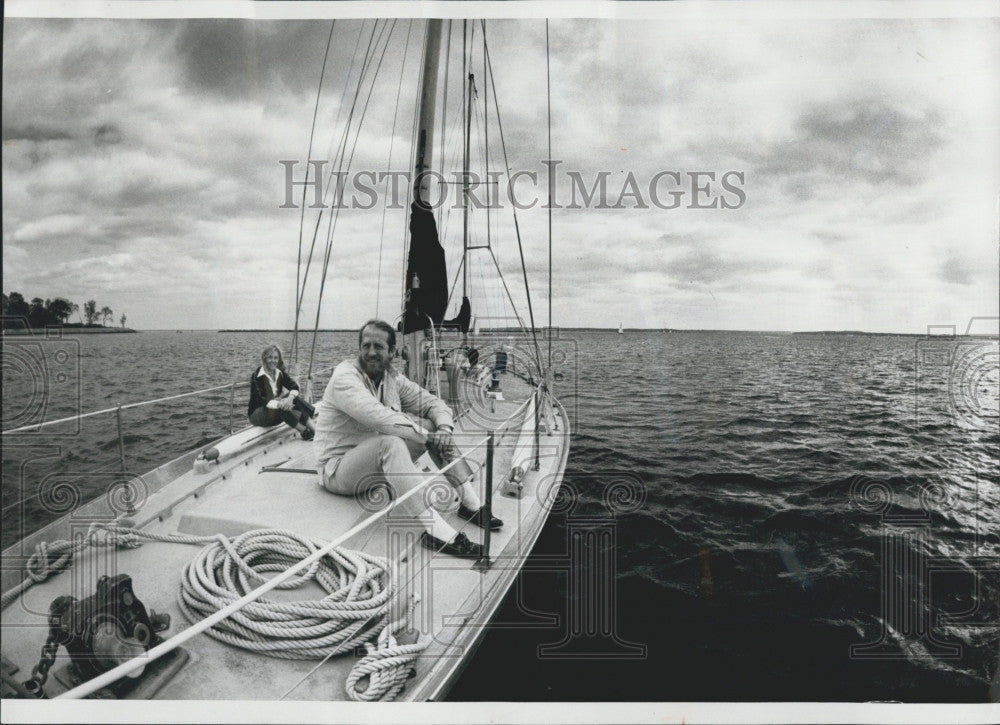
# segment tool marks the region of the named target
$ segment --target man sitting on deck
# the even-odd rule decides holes
[[[315,441],[320,482],[328,491],[345,495],[363,495],[371,487],[386,484],[400,497],[427,477],[413,462],[426,449],[439,467],[459,456],[452,436],[454,425],[452,412],[444,401],[395,371],[392,366],[396,343],[396,332],[387,322],[371,319],[359,330],[359,352],[357,358],[343,361],[335,369],[318,406]],[[426,529],[420,539],[425,547],[459,557],[480,558],[483,548],[456,531],[432,508],[426,507],[418,492],[399,505],[402,512],[424,520]],[[473,472],[463,461],[445,472],[446,479],[460,494],[459,515],[481,527],[488,525],[495,530],[503,523],[493,516],[485,523],[486,513],[470,480]]]

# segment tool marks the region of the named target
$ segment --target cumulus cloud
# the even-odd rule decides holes
[[[33,125],[29,125],[21,127],[9,127],[5,125],[2,131],[2,139],[5,141],[24,141],[41,142],[72,139],[73,135],[61,129]]]
[[[550,23],[554,156],[589,180],[607,171],[615,197],[627,172],[643,183],[659,171],[745,171],[746,203],[734,210],[679,208],[559,209],[554,212],[554,305],[558,325],[666,326],[681,310],[690,327],[866,326],[877,329],[902,323],[921,330],[935,298],[967,317],[969,305],[984,300],[995,310],[996,281],[976,272],[995,266],[995,197],[974,191],[997,189],[996,25],[958,21],[735,22],[706,16],[677,22],[554,20]],[[304,160],[330,21],[7,19],[4,27],[3,182],[5,280],[41,297],[83,293],[83,285],[100,285],[110,304],[141,327],[146,313],[161,326],[281,326],[292,304],[300,210],[279,209],[285,198],[283,159]],[[395,170],[408,168],[421,23],[402,18],[394,23],[338,19],[324,78],[312,157],[325,158],[337,147],[365,48],[392,36],[370,103],[363,86],[364,127],[348,144],[354,169],[385,170],[391,148]],[[536,300],[548,282],[545,158],[548,154],[544,22],[507,20],[490,23],[487,31],[508,156],[495,133],[490,137],[490,164],[538,172],[537,207],[517,212],[525,262]],[[338,219],[328,274],[333,304],[321,325],[350,325],[373,312],[365,296],[379,288],[382,311],[395,309],[406,217],[377,209],[344,211]],[[509,213],[491,216],[495,255],[518,304],[525,305],[517,238]],[[481,310],[507,298],[505,289],[485,284],[494,263],[482,250],[469,263]],[[459,270],[461,212],[441,215],[451,277]],[[461,25],[452,23],[451,78],[460,66]],[[476,66],[479,103],[492,105],[494,89]],[[462,111],[454,91],[439,106],[454,121]],[[462,157],[454,134],[443,157],[449,169]],[[266,302],[247,291],[246,280],[266,280]],[[959,238],[963,248],[942,253],[940,240]],[[895,294],[891,305],[871,304],[887,288]],[[315,217],[306,214],[306,248]],[[325,217],[315,256],[325,247]]]
[[[846,234],[830,230],[821,229],[817,230],[813,230],[811,234],[824,243],[830,245],[834,245],[843,242],[848,238]]]
[[[258,22],[242,19],[215,19],[179,21],[174,42],[184,77],[194,87],[211,94],[219,93],[238,99],[254,95],[291,90],[296,93],[315,92],[324,51],[330,28],[330,21],[304,21]],[[334,48],[334,63],[343,58],[344,49]]]
[[[93,129],[93,136],[94,144],[98,146],[103,146],[116,145],[122,142],[122,133],[116,124],[110,123],[102,123]]]
[[[821,173],[826,180],[844,179],[872,183],[890,182],[906,185],[917,184],[931,174],[933,155],[942,143],[940,128],[944,116],[939,109],[931,108],[917,114],[912,114],[881,99],[861,99],[820,105],[804,110],[796,120],[791,137],[783,140],[764,150],[754,159],[761,173],[783,175]]]
[[[950,256],[941,263],[938,271],[940,278],[945,282],[958,285],[966,285],[971,284],[979,271],[971,260],[954,255]]]
[[[749,259],[728,258],[710,249],[704,249],[687,252],[665,264],[665,270],[670,277],[678,282],[708,284],[726,281],[744,274],[774,269],[774,265],[762,261]]]

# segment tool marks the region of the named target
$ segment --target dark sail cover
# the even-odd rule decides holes
[[[463,297],[462,304],[458,315],[454,319],[442,321],[441,329],[456,329],[464,333],[469,331],[471,319],[471,305],[467,297]]]
[[[437,325],[442,322],[448,303],[447,278],[444,251],[439,241],[433,212],[426,206],[415,201],[411,205],[410,232],[411,237],[406,278],[406,300],[403,317],[402,332],[406,334],[425,329],[429,326],[428,315]]]

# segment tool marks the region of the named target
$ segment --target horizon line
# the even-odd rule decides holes
[[[939,337],[958,337],[962,336],[993,337],[1000,337],[1000,329],[994,332],[979,333],[959,332],[957,325],[930,325],[929,328],[937,328],[938,332],[926,331],[922,332],[875,331],[852,329],[822,329],[800,330],[715,328],[632,327],[622,327],[623,332],[720,332],[793,335],[798,334],[881,335],[896,336]],[[164,328],[132,328],[139,332],[143,331],[156,332],[170,332],[263,333],[295,333],[293,328],[183,328],[168,327]],[[617,332],[619,328],[615,326],[607,327],[585,326],[553,326],[552,330],[583,331],[602,331]],[[357,332],[357,326],[346,328],[320,328],[317,332]],[[486,328],[490,330],[495,329],[513,333],[522,331],[517,329],[497,328]],[[540,325],[536,331],[543,332],[549,328]],[[299,333],[312,333],[313,329],[303,330],[299,329]]]

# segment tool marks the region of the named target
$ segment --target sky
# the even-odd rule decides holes
[[[838,17],[753,12],[736,17],[711,4],[691,13],[660,7],[653,18],[554,18],[548,23],[552,148],[557,208],[552,210],[552,322],[559,326],[771,330],[852,330],[921,333],[930,325],[965,325],[971,317],[998,317],[1000,174],[1000,21],[995,17]],[[290,328],[294,320],[302,188],[294,188],[295,208],[285,208],[285,161],[293,161],[293,180],[302,180],[305,158],[332,158],[357,84],[357,62],[375,28],[373,21],[337,19],[319,103],[316,96],[331,20],[68,18],[9,17],[3,27],[3,292],[108,305],[136,329]],[[548,273],[546,24],[537,17],[489,21],[486,32],[510,169],[528,173],[517,182],[517,215],[536,324],[549,319]],[[406,221],[401,209],[343,209],[337,219],[318,324],[352,329],[371,316],[398,316]],[[365,123],[350,139],[352,172],[409,169],[423,22],[403,18],[375,29],[375,47],[388,38],[378,77],[353,106]],[[490,215],[493,250],[470,251],[468,266],[474,313],[484,319],[511,315],[506,293],[489,275],[498,266],[522,318],[529,317],[510,202]],[[460,153],[460,96],[453,90],[437,101],[448,123],[443,170],[454,168]],[[461,211],[449,202],[440,214],[451,277],[459,270]],[[472,66],[479,94],[474,127],[494,97],[481,57],[482,31],[477,25]],[[310,269],[301,315],[307,328],[314,325],[322,261]],[[475,169],[488,145],[492,168],[501,168],[502,147],[496,130],[472,144]],[[609,199],[569,208],[576,182],[590,188],[603,178]],[[452,22],[450,80],[461,79],[461,20]],[[308,249],[316,211],[307,209],[305,243]],[[315,108],[318,117],[312,154],[308,147]]]

